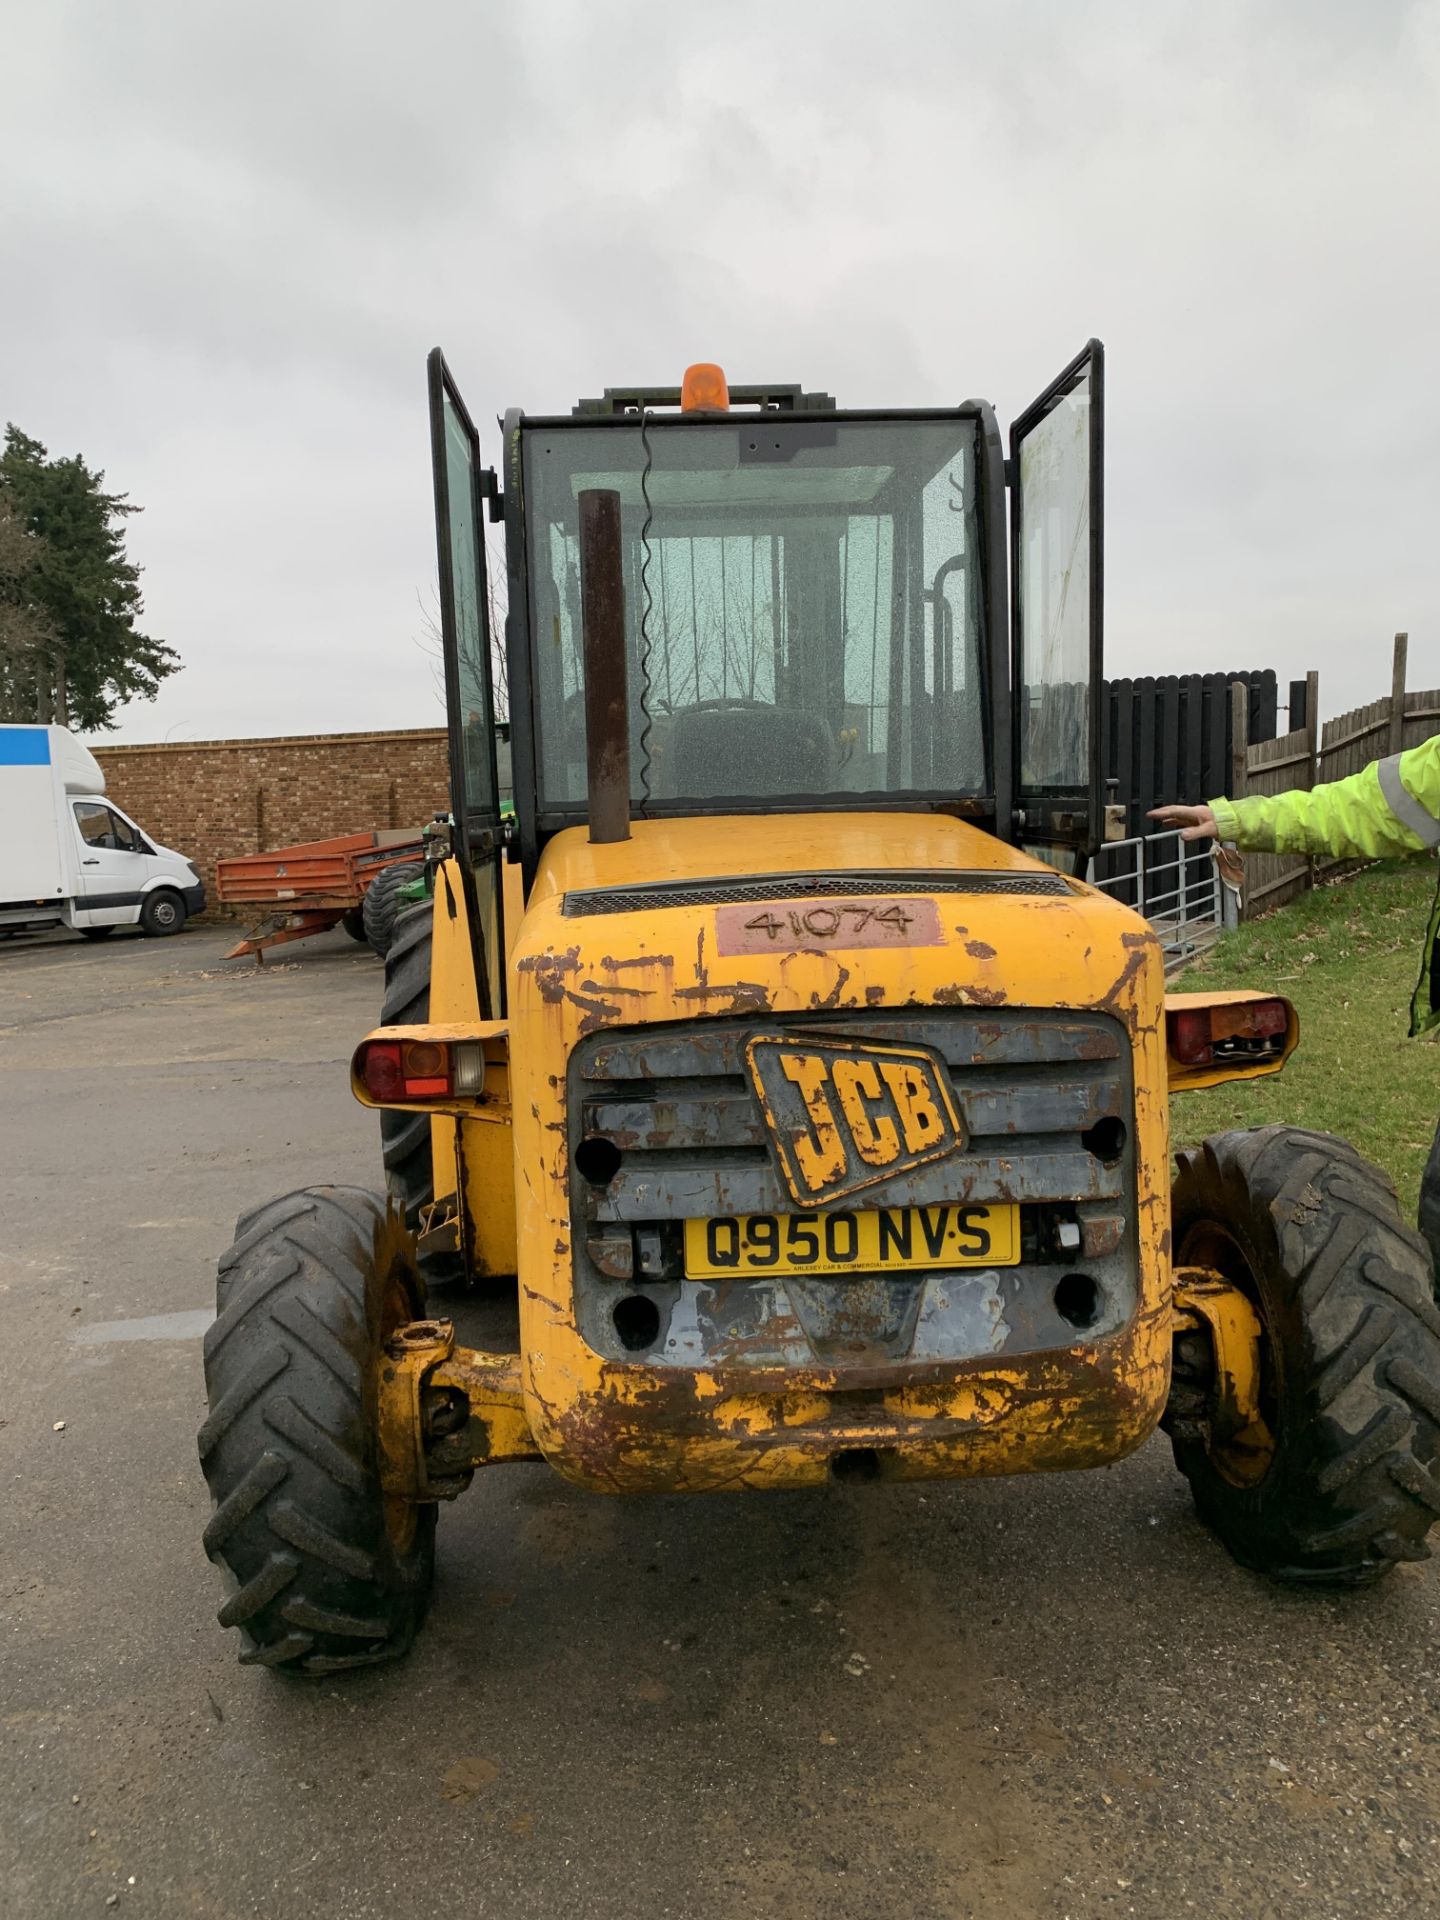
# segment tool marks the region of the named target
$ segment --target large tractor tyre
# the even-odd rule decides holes
[[[424,863],[399,863],[383,868],[366,890],[362,902],[363,937],[378,957],[385,959],[393,938],[397,922],[409,904],[399,898],[401,891],[424,875]]]
[[[1179,1157],[1171,1217],[1176,1264],[1217,1270],[1247,1295],[1261,1323],[1260,1402],[1271,1443],[1239,1454],[1193,1420],[1174,1421],[1173,1408],[1202,1382],[1206,1336],[1180,1336],[1169,1424],[1177,1463],[1190,1483],[1199,1512],[1240,1564],[1288,1582],[1356,1586],[1376,1581],[1400,1561],[1427,1557],[1426,1536],[1440,1511],[1440,1324],[1425,1247],[1401,1217],[1393,1188],[1383,1174],[1335,1136],[1278,1126],[1218,1135]]]
[[[379,1475],[376,1400],[384,1344],[395,1328],[423,1314],[423,1295],[409,1239],[392,1207],[358,1188],[303,1189],[242,1217],[243,1230],[219,1265],[218,1314],[203,1343],[209,1415],[200,1431],[198,1451],[216,1508],[204,1533],[204,1547],[234,1584],[217,1618],[240,1629],[247,1646],[240,1659],[288,1673],[318,1675],[395,1658],[406,1650],[423,1619],[433,1578],[435,1509],[385,1498]]]
[[[1436,1295],[1440,1295],[1440,1124],[1437,1129],[1422,1177],[1419,1208],[1419,1224],[1421,1233],[1429,1245],[1433,1266]]]

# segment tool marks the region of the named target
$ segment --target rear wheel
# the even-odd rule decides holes
[[[419,903],[403,901],[399,896],[402,891],[424,875],[424,863],[399,863],[383,868],[366,890],[362,904],[363,936],[382,960],[388,952],[399,918],[411,907]]]
[[[179,894],[167,888],[160,888],[146,895],[141,905],[140,924],[145,935],[171,935],[183,930],[187,916],[185,903]]]
[[[1179,1158],[1171,1212],[1176,1264],[1217,1271],[1249,1298],[1261,1327],[1260,1409],[1268,1444],[1239,1451],[1220,1442],[1206,1420],[1205,1337],[1187,1332],[1177,1338],[1175,1376],[1166,1424],[1201,1515],[1240,1563],[1285,1581],[1368,1585],[1400,1561],[1427,1557],[1426,1536],[1440,1510],[1440,1327],[1424,1246],[1402,1219],[1393,1189],[1383,1174],[1334,1136],[1275,1126],[1214,1137]]]
[[[1438,1126],[1422,1178],[1419,1209],[1419,1229],[1429,1245],[1434,1272],[1435,1290],[1440,1295],[1440,1126]]]
[[[386,1341],[398,1326],[423,1315],[423,1296],[410,1241],[393,1208],[361,1189],[304,1189],[241,1217],[236,1242],[220,1262],[216,1319],[205,1338],[205,1374],[210,1413],[199,1434],[200,1458],[216,1506],[204,1536],[205,1551],[228,1573],[234,1587],[219,1613],[220,1624],[239,1628],[247,1645],[241,1661],[311,1676],[381,1661],[403,1654],[423,1618],[433,1576],[435,1509],[387,1499],[380,1478],[376,1416],[378,1376]]]

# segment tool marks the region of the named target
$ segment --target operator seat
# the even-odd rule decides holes
[[[667,753],[667,782],[673,797],[759,796],[832,791],[835,784],[835,747],[828,724],[812,711],[735,698],[705,701],[673,713]]]

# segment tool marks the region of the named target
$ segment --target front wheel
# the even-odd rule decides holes
[[[145,935],[171,935],[180,932],[186,923],[187,913],[185,903],[179,894],[167,888],[159,888],[145,896],[141,906],[140,925]]]
[[[378,1379],[387,1341],[397,1328],[423,1314],[424,1302],[410,1238],[393,1207],[359,1189],[332,1187],[302,1190],[241,1216],[235,1243],[220,1262],[216,1317],[203,1342],[209,1415],[199,1434],[200,1460],[216,1507],[203,1536],[206,1551],[228,1574],[231,1591],[217,1617],[245,1637],[241,1661],[314,1676],[394,1658],[406,1650],[424,1616],[433,1576],[435,1509],[387,1498],[381,1479],[377,1422]]]
[[[1171,1406],[1167,1413],[1177,1465],[1189,1480],[1198,1510],[1239,1563],[1285,1581],[1340,1585],[1368,1585],[1402,1561],[1427,1557],[1426,1536],[1440,1511],[1440,1324],[1425,1245],[1402,1218],[1391,1183],[1346,1143],[1330,1135],[1273,1126],[1217,1136],[1179,1157],[1171,1214],[1176,1265],[1216,1272],[1248,1298],[1260,1324],[1259,1420],[1243,1449],[1226,1443],[1204,1417],[1206,1341],[1195,1332],[1178,1335]]]

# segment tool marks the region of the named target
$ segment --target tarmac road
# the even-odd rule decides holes
[[[348,1051],[378,1011],[378,967],[340,934],[291,948],[266,969],[219,960],[223,938],[202,928],[177,939],[0,943],[0,1913],[8,1920],[104,1915],[519,1920],[741,1920],[1029,1920],[1030,1916],[1420,1917],[1440,1910],[1440,1730],[1436,1721],[1437,1579],[1432,1563],[1361,1596],[1291,1595],[1241,1573],[1199,1527],[1162,1439],[1107,1473],[1015,1481],[618,1502],[578,1493],[540,1465],[498,1470],[440,1517],[440,1578],[427,1631],[404,1664],[303,1686],[236,1665],[237,1642],[214,1624],[220,1586],[198,1543],[209,1508],[192,1437],[203,1414],[199,1337],[211,1304],[213,1267],[240,1209],[307,1181],[378,1182],[375,1122],[346,1092]]]

